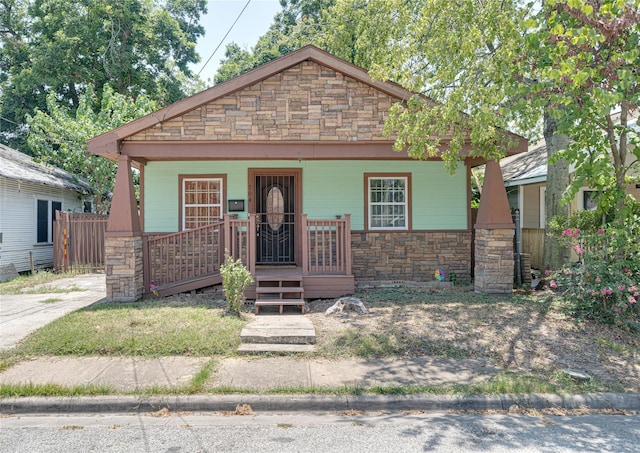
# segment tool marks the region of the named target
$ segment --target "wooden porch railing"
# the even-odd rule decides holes
[[[218,272],[224,260],[226,250],[235,259],[241,259],[250,272],[255,276],[257,243],[256,236],[256,214],[250,214],[246,220],[241,220],[226,214],[223,221],[195,229],[175,233],[158,235],[148,234],[143,237],[144,285],[147,292],[152,285],[159,288],[168,285],[209,276]],[[323,220],[309,220],[306,214],[301,216],[302,246],[302,265],[303,275],[316,274],[351,274],[351,257],[350,214],[345,215],[345,219]]]
[[[303,233],[302,256],[302,265],[303,275],[316,274],[351,274],[351,263],[350,214],[345,214],[344,219],[324,220],[309,220],[306,214],[302,214],[301,227]]]
[[[241,220],[234,218],[229,215],[225,215],[224,220],[224,248],[235,260],[240,259],[250,272],[255,276],[256,248],[256,214],[249,214],[247,220]]]
[[[206,276],[218,271],[224,256],[224,251],[222,247],[224,222],[218,222],[213,224],[198,228],[181,232],[157,236],[144,236],[143,241],[144,269],[144,279],[145,289],[148,290],[152,284],[158,287],[172,283]]]

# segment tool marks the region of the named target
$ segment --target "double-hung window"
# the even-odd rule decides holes
[[[216,222],[222,219],[224,202],[224,179],[222,176],[218,177],[186,177],[180,177],[181,199],[181,226],[182,230],[192,229],[211,224]]]
[[[364,176],[366,181],[367,211],[367,221],[369,230],[408,230],[410,227],[410,174],[394,175],[368,174]]]
[[[53,242],[53,223],[55,220],[55,214],[56,210],[62,210],[62,202],[45,199],[36,199],[36,243],[41,244],[49,244]]]

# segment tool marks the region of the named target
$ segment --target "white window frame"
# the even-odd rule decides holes
[[[188,207],[218,207],[220,214],[219,219],[222,219],[224,214],[224,179],[221,177],[183,177],[181,190],[182,196],[181,205],[182,203],[182,221],[181,230],[186,230],[187,217],[186,213]],[[215,203],[199,204],[200,203],[190,204],[186,204],[186,186],[188,182],[194,182],[198,181],[217,182],[220,189],[219,203]]]
[[[39,245],[51,245],[53,242],[53,212],[52,203],[60,203],[60,210],[64,210],[64,204],[63,200],[47,197],[49,196],[41,196],[35,195],[34,198],[34,244]],[[47,237],[46,241],[38,241],[38,202],[42,201],[47,203]]]
[[[539,203],[539,227],[543,229],[546,228],[546,186],[541,186],[539,189],[540,198]]]
[[[583,187],[579,189],[577,196],[578,196],[577,203],[577,209],[580,210],[585,210],[584,201],[585,192],[597,192],[599,191],[585,187]]]
[[[367,210],[368,208],[367,221],[368,229],[372,231],[405,231],[409,230],[410,213],[409,212],[410,206],[409,202],[410,196],[410,178],[404,175],[400,176],[388,175],[368,175],[367,178]],[[372,202],[372,182],[376,180],[404,180],[404,200],[402,203],[396,202]],[[404,206],[404,225],[400,226],[390,226],[376,227],[372,226],[373,210],[373,206],[383,206],[381,205],[394,206]]]

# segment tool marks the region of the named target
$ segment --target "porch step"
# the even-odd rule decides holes
[[[256,279],[256,288],[255,313],[259,314],[260,308],[264,306],[279,306],[279,313],[283,314],[284,305],[300,306],[302,314],[305,308],[304,294],[304,290],[301,277],[295,276],[290,276],[274,275],[269,277],[260,277]]]
[[[265,306],[279,306],[279,314],[283,314],[284,308],[287,305],[300,306],[301,310],[301,313],[304,313],[304,308],[306,304],[303,299],[295,299],[264,299],[256,300],[254,304],[256,314],[259,314],[260,307]]]

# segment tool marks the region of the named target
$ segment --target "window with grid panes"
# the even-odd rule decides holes
[[[392,229],[404,230],[408,229],[407,218],[408,201],[407,186],[407,177],[368,177],[368,184],[369,197],[368,201],[369,229],[383,229],[387,230]]]
[[[193,229],[213,223],[221,219],[223,214],[223,186],[221,178],[186,178],[182,180],[183,186],[183,229]]]

